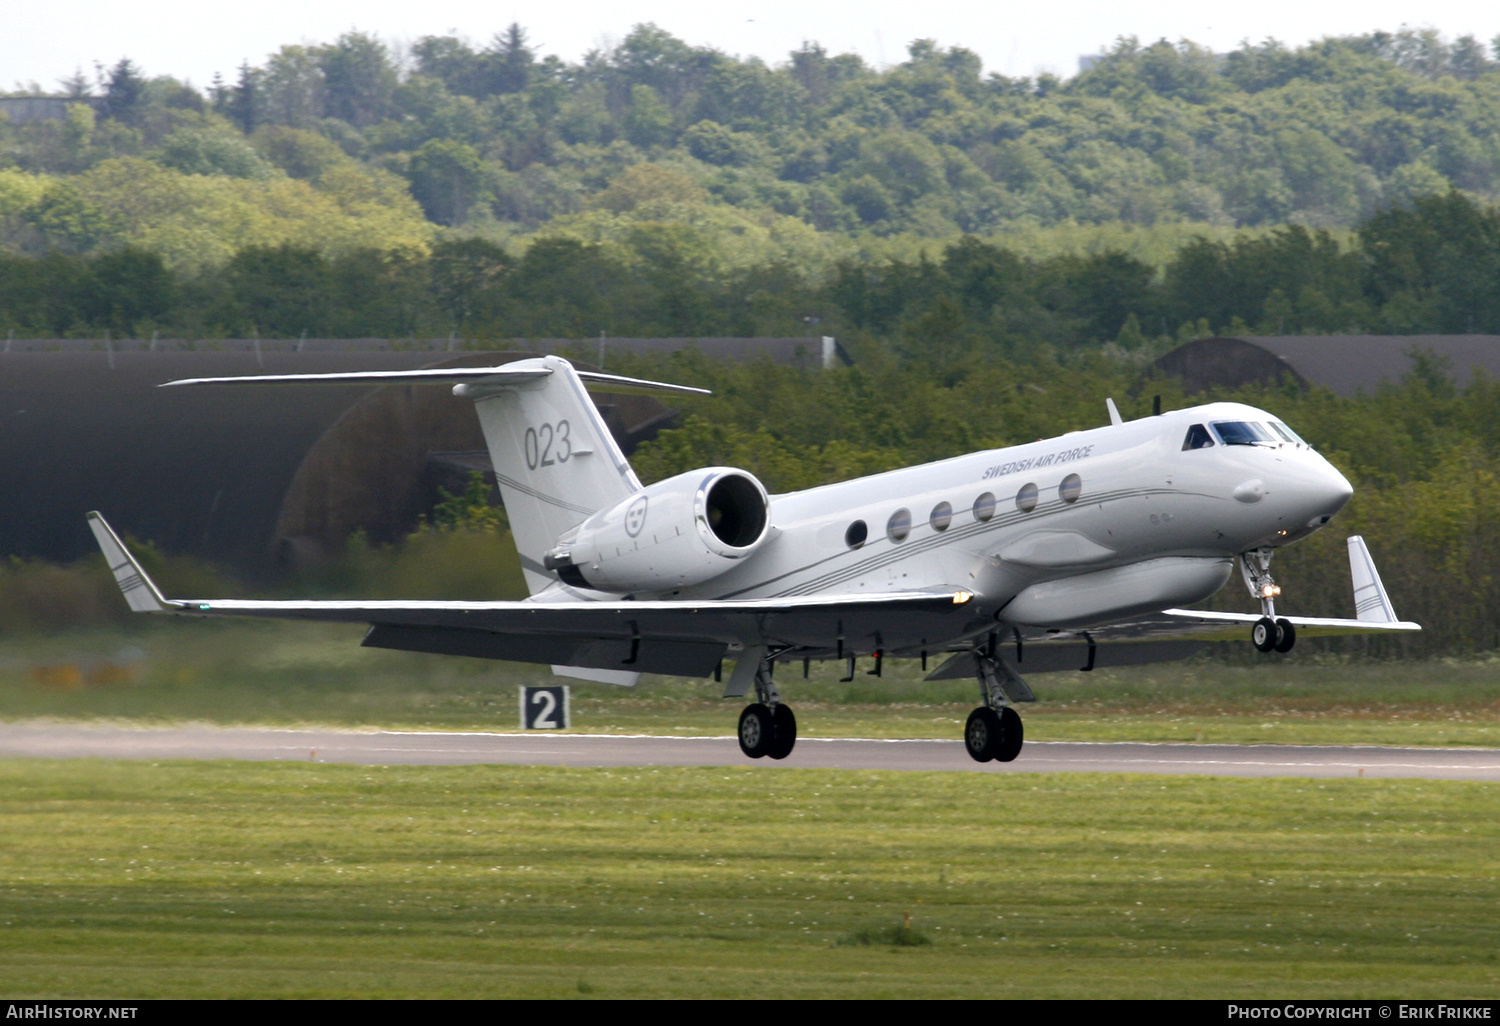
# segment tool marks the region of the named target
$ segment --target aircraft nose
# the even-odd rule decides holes
[[[1353,487],[1344,475],[1331,464],[1324,461],[1323,474],[1320,482],[1324,500],[1328,505],[1330,515],[1343,508],[1353,495]]]
[[[1305,495],[1307,511],[1311,515],[1306,525],[1310,530],[1324,525],[1348,503],[1353,494],[1353,487],[1343,474],[1325,460],[1319,460],[1321,465],[1300,491]]]

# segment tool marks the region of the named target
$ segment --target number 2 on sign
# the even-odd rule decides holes
[[[567,462],[573,453],[570,437],[570,426],[568,420],[560,420],[556,425],[543,423],[539,428],[527,428],[524,439],[524,449],[527,466],[531,470]]]
[[[548,690],[538,690],[531,695],[531,701],[534,706],[542,706],[541,710],[532,721],[534,729],[559,729],[560,725],[556,718],[558,701],[555,692]]]

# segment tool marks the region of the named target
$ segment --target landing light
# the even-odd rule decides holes
[[[965,590],[959,590],[954,593],[952,602],[956,605],[961,605],[967,603],[974,597],[972,592]]]
[[[1281,590],[1279,586],[1275,585],[1264,585],[1261,590],[1261,597],[1266,599],[1277,597],[1281,594]]]

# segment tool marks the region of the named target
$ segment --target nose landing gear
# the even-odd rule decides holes
[[[1265,615],[1252,626],[1252,643],[1257,650],[1266,653],[1273,651],[1284,653],[1290,651],[1295,644],[1296,634],[1294,625],[1285,618],[1274,619]]]
[[[1240,565],[1243,579],[1252,597],[1260,602],[1263,615],[1252,627],[1251,640],[1257,650],[1264,653],[1274,652],[1286,653],[1292,649],[1296,640],[1295,627],[1288,619],[1275,617],[1274,599],[1281,593],[1270,572],[1270,564],[1274,549],[1262,548],[1245,552],[1240,555]]]

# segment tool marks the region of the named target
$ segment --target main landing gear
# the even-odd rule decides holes
[[[1270,564],[1274,549],[1262,548],[1241,553],[1240,564],[1243,579],[1252,597],[1260,602],[1263,615],[1252,627],[1251,638],[1253,646],[1260,652],[1289,652],[1296,643],[1296,629],[1288,619],[1275,617],[1274,599],[1282,592],[1270,574]]]
[[[976,671],[984,704],[971,712],[966,723],[964,735],[965,747],[971,757],[978,762],[995,761],[1005,762],[1014,761],[1023,747],[1024,731],[1021,719],[1012,706],[1012,701],[1035,700],[1027,685],[1004,660],[976,651]]]
[[[790,707],[782,703],[771,677],[769,661],[763,661],[756,671],[754,683],[757,700],[742,711],[738,727],[738,740],[743,753],[750,758],[768,757],[779,760],[787,758],[794,748],[796,739],[796,719]]]

